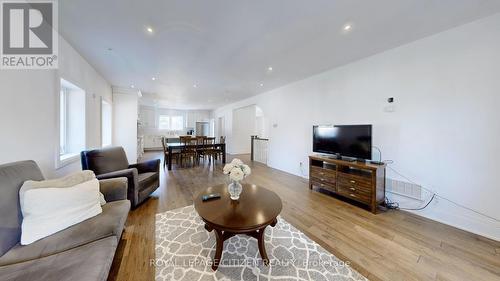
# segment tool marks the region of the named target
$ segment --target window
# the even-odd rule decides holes
[[[61,86],[60,95],[60,137],[59,150],[59,154],[62,155],[66,154],[67,146],[67,137],[66,126],[67,128],[66,120],[68,119],[66,110],[67,108],[67,97],[68,93],[67,89]]]
[[[160,115],[159,118],[159,129],[162,130],[170,130],[170,120],[169,116],[165,115]]]
[[[160,115],[159,118],[159,124],[158,128],[161,130],[176,131],[182,131],[184,128],[184,120],[183,116],[178,116]]]
[[[102,100],[101,105],[101,137],[102,147],[110,146],[112,143],[112,109],[111,104],[107,102],[104,100]]]
[[[81,89],[73,84],[61,78],[60,84],[59,107],[59,156],[58,167],[64,166],[65,164],[78,160],[78,154],[85,149],[85,129],[86,125],[85,120],[85,92]]]
[[[178,131],[180,131],[184,129],[183,122],[183,116],[172,116],[171,119],[171,130]]]

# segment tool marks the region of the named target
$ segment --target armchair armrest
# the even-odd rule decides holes
[[[123,177],[127,178],[127,182],[128,186],[127,191],[127,197],[131,202],[134,207],[138,201],[138,170],[135,168],[131,168],[107,173],[98,175],[97,179],[101,180],[106,179],[118,178]]]
[[[160,161],[159,159],[154,159],[156,160],[152,160],[134,164],[129,165],[129,168],[135,168],[137,169],[139,173],[145,173],[150,172],[159,173]]]
[[[121,200],[127,200],[127,194],[128,180],[124,177],[120,177],[122,178],[104,179],[99,181],[100,187],[100,192],[104,195],[106,202],[109,202]]]
[[[131,181],[133,184],[136,179],[137,181],[138,173],[137,169],[133,168],[129,168],[129,169],[120,170],[102,174],[96,176],[98,180],[105,179],[109,179],[113,178],[126,177],[130,183]]]

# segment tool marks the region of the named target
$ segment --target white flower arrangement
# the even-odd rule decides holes
[[[242,180],[246,177],[251,174],[251,168],[247,165],[243,163],[240,159],[235,158],[232,162],[225,165],[223,169],[223,173],[229,176],[232,181],[236,181],[238,182]]]

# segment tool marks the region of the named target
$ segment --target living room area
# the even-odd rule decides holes
[[[0,132],[0,280],[142,281],[157,280],[500,280],[500,212],[496,165],[499,156],[500,51],[500,2],[493,0],[271,1],[82,1],[35,1],[0,0]]]

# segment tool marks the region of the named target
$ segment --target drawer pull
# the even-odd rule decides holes
[[[350,183],[355,184],[356,182],[357,181],[351,180],[350,179]]]
[[[324,175],[324,172],[320,172],[319,175]]]
[[[356,189],[352,187],[351,186],[350,190],[355,191]]]
[[[356,197],[356,195],[354,194],[350,194],[351,197]]]

